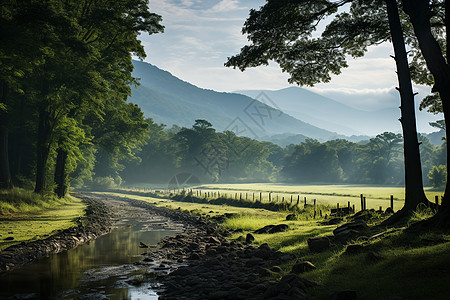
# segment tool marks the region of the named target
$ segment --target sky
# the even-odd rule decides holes
[[[249,42],[240,32],[251,8],[258,8],[266,2],[263,0],[150,0],[149,6],[151,11],[163,16],[164,33],[150,36],[142,33],[141,38],[147,54],[145,61],[169,72],[181,79],[203,88],[226,92],[241,90],[260,90],[264,89],[275,90],[292,86],[287,82],[289,75],[281,71],[276,63],[249,69],[244,72],[235,69],[223,67],[228,57],[238,54],[241,48]],[[310,90],[356,108],[369,111],[399,106],[400,100],[395,87],[397,83],[394,60],[390,56],[393,52],[391,44],[385,43],[376,47],[371,47],[364,58],[348,59],[349,67],[339,75],[333,75],[331,82],[318,84]],[[418,99],[428,94],[430,88],[422,86],[415,86],[415,90],[419,93]],[[431,128],[419,128],[423,133],[435,130]]]

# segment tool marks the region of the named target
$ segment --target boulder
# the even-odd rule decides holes
[[[394,210],[390,207],[389,207],[385,210],[385,214],[393,214],[394,212]]]
[[[360,244],[350,244],[352,245],[347,245],[345,252],[345,253],[350,254],[357,254],[362,252],[364,248],[364,246]]]
[[[275,233],[283,232],[288,230],[289,228],[289,226],[285,224],[280,224],[278,225],[277,225],[270,229],[268,233],[272,234]]]
[[[368,229],[368,226],[362,221],[357,221],[355,222],[347,223],[340,226],[336,228],[333,232],[334,236],[344,235],[348,235],[351,231],[358,232],[362,232]]]
[[[295,273],[297,274],[306,272],[314,270],[316,268],[311,262],[307,261],[303,261],[301,262],[297,262],[292,268],[291,273]]]
[[[268,232],[276,225],[269,225],[265,226],[261,228],[254,231],[253,233],[258,234],[270,233]]]
[[[246,237],[246,243],[250,244],[251,243],[255,240],[254,236],[250,233],[248,233]]]
[[[289,221],[298,220],[298,216],[295,214],[290,214],[286,216],[286,220]]]
[[[319,237],[317,238],[311,238],[307,240],[309,248],[311,252],[321,252],[326,250],[330,248],[330,242],[328,238],[324,237]]]
[[[335,225],[341,223],[343,219],[342,217],[335,217],[333,218],[332,218],[328,220],[321,223],[323,225]]]

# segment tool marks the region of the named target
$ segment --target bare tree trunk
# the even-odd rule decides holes
[[[59,198],[61,198],[65,196],[67,191],[66,172],[66,162],[68,154],[62,148],[58,148],[57,153],[56,165],[55,170],[55,174],[54,178],[56,185],[55,192]]]
[[[394,0],[385,0],[387,8],[389,23],[397,68],[397,72],[401,102],[401,116],[400,120],[403,132],[404,148],[405,182],[405,203],[403,208],[383,223],[385,224],[392,224],[406,216],[412,211],[416,209],[417,205],[422,203],[426,205],[430,204],[425,195],[423,187],[421,162],[418,138],[416,126],[414,98],[409,67],[405,47],[404,38],[398,11],[397,2]]]
[[[0,109],[0,189],[11,189],[13,186],[10,173],[9,161],[8,136],[8,112]],[[0,96],[0,103],[6,105],[8,96],[8,87],[5,81],[0,81],[0,87],[1,91]]]
[[[46,171],[47,164],[49,153],[50,123],[50,115],[48,111],[48,98],[47,100],[49,88],[48,82],[45,78],[43,82],[41,94],[42,98],[41,103],[39,109],[39,116],[37,138],[37,142],[36,169],[36,175],[35,188],[34,192],[39,193],[43,192],[45,187]]]

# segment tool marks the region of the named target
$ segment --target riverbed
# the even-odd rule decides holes
[[[158,284],[148,278],[159,272],[165,272],[159,269],[159,263],[137,264],[143,258],[142,254],[156,250],[156,245],[162,238],[175,235],[182,229],[182,225],[171,222],[165,218],[151,214],[148,210],[132,206],[126,202],[115,200],[108,200],[107,206],[113,209],[115,216],[114,228],[111,232],[97,239],[73,249],[56,254],[4,274],[0,276],[0,299],[157,299]]]

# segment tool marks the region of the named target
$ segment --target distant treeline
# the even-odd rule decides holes
[[[151,120],[147,120],[149,127],[149,136],[137,155],[140,159],[124,163],[122,168],[111,168],[111,173],[115,170],[113,178],[122,178],[129,184],[140,182],[168,182],[173,175],[184,172],[191,173],[203,182],[247,182],[286,181],[298,183],[355,183],[401,185],[404,181],[403,149],[401,135],[388,132],[383,133],[368,141],[360,144],[341,139],[321,143],[310,138],[299,145],[290,145],[283,148],[273,143],[257,141],[246,137],[238,137],[232,131],[217,132],[208,121],[199,120],[190,128],[182,128],[175,126],[168,130],[162,125],[157,125]],[[433,166],[446,165],[445,144],[438,146],[432,145],[426,136],[419,136],[425,185],[432,185],[428,175]]]

